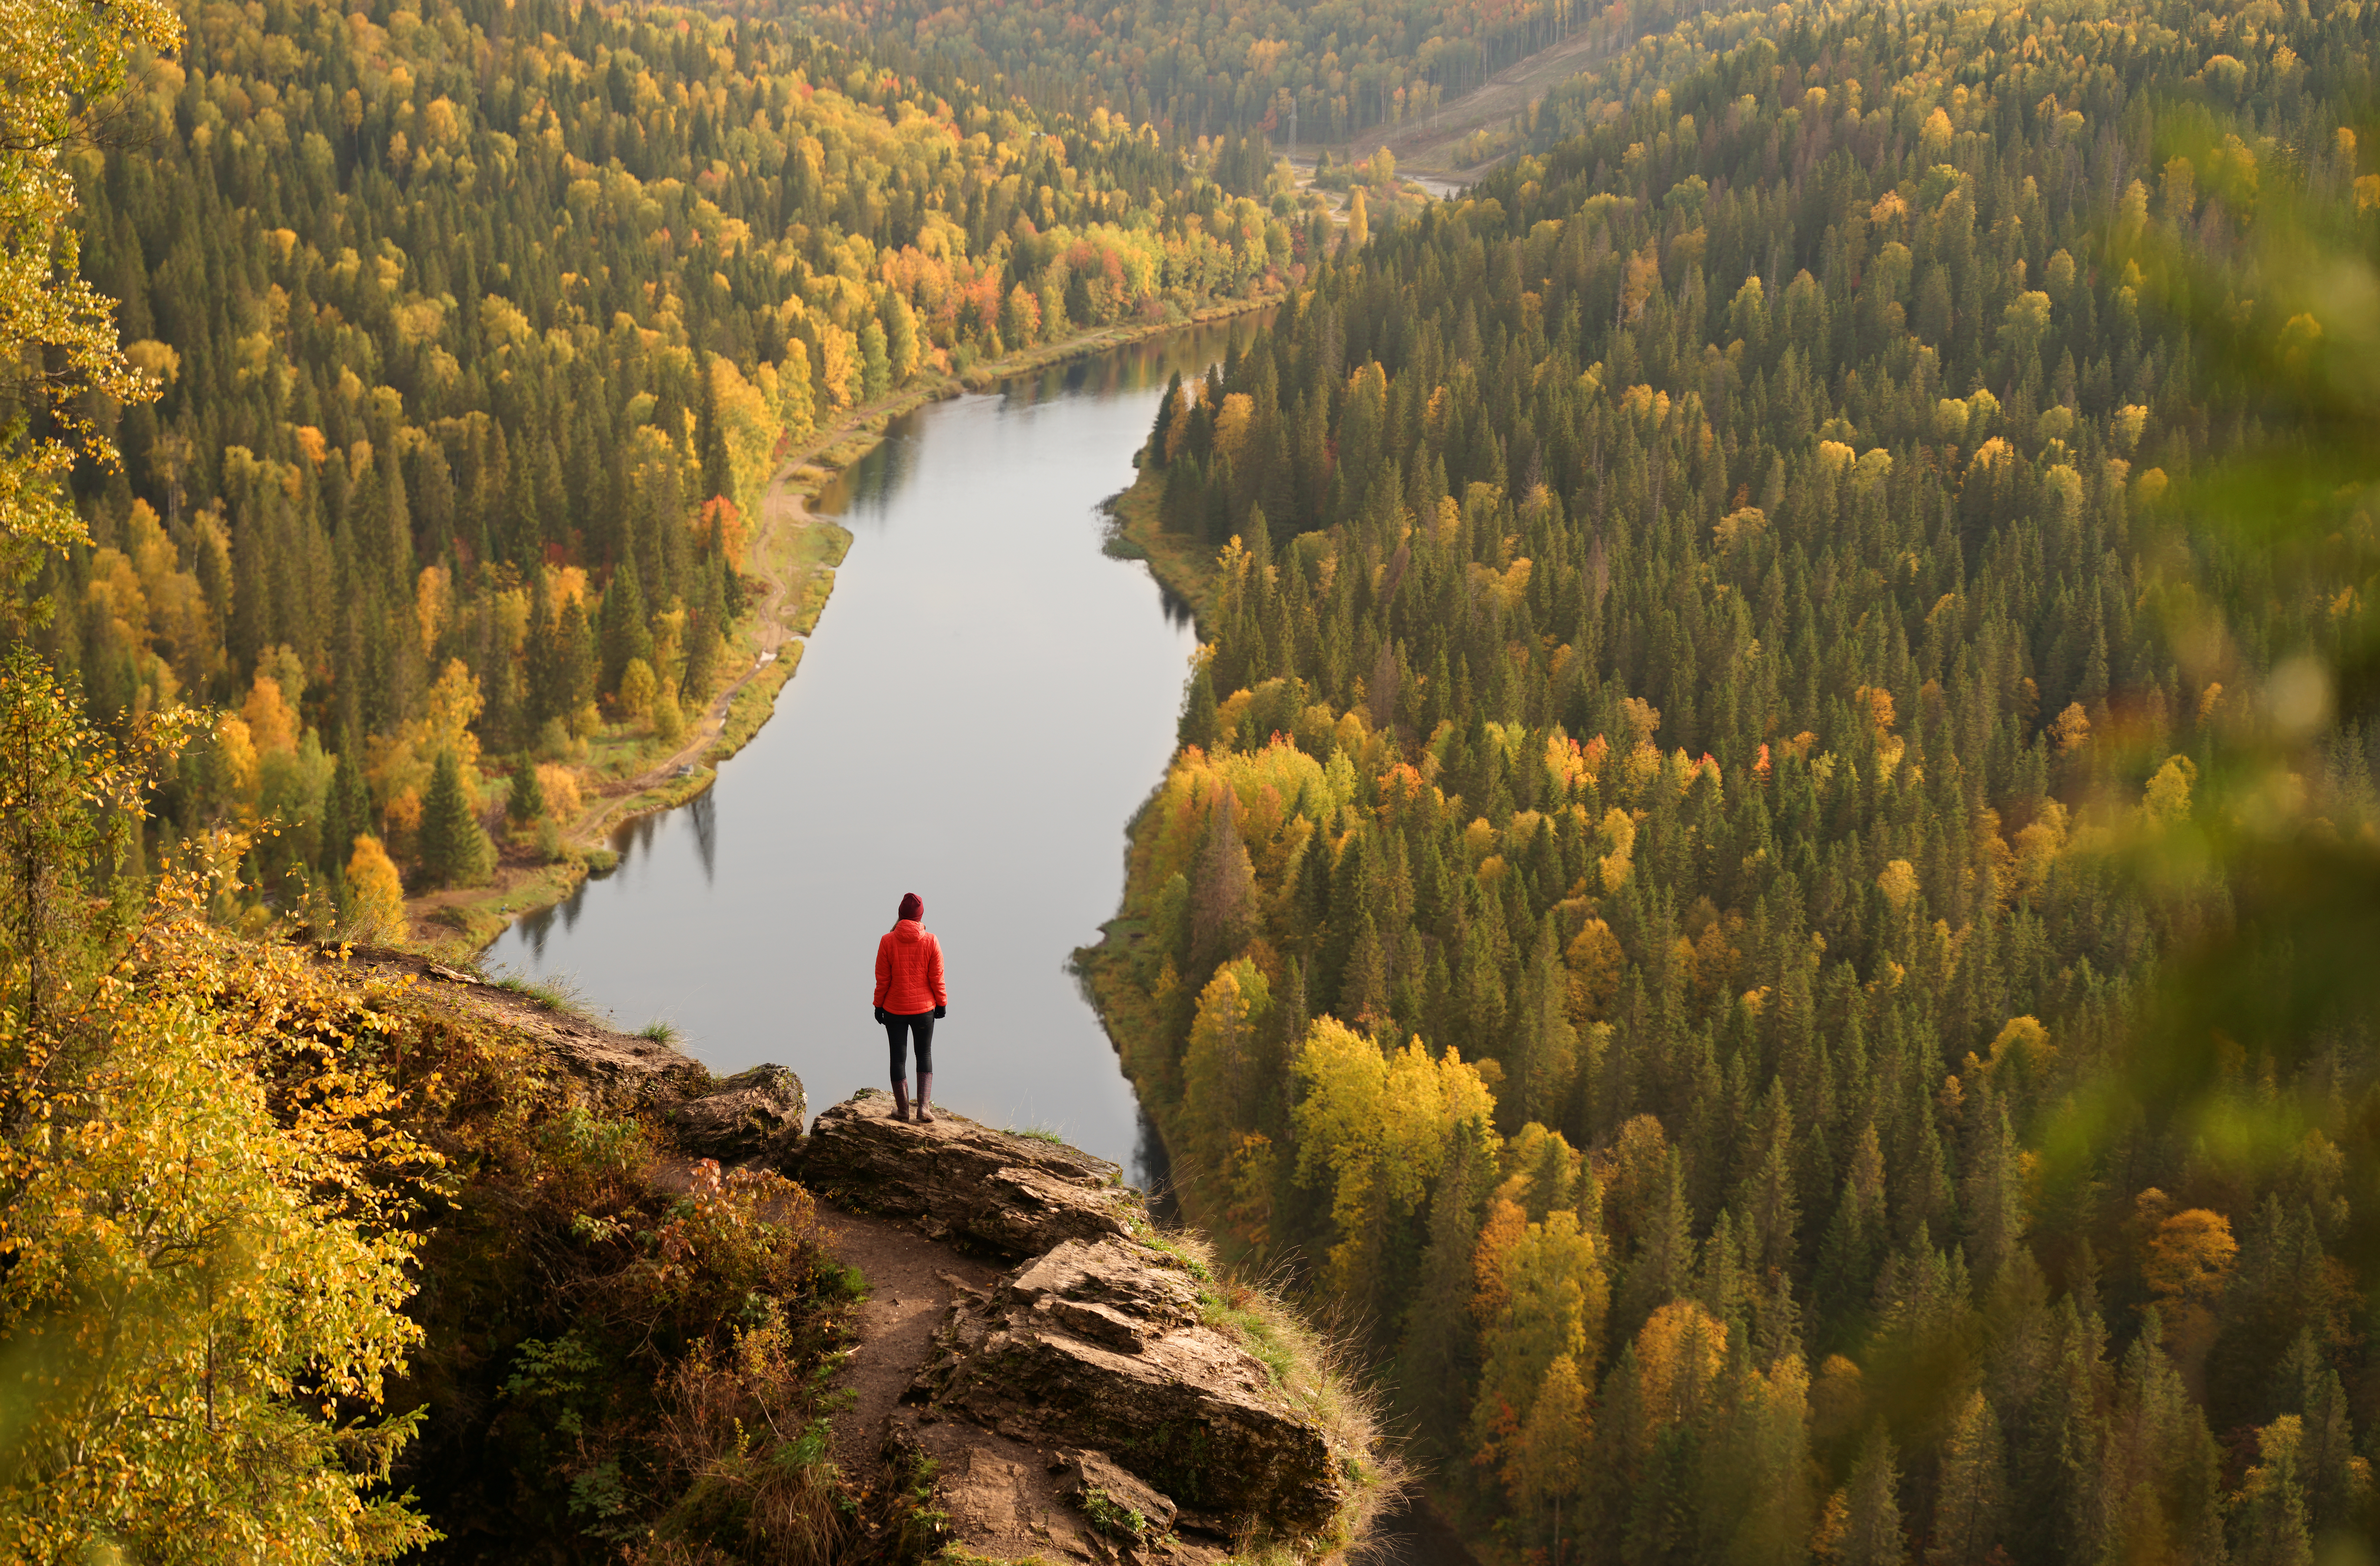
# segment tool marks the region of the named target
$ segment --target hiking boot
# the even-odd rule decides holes
[[[892,1088],[895,1106],[895,1119],[905,1123],[911,1120],[907,1086],[905,1080],[893,1082]]]
[[[918,1074],[917,1083],[917,1100],[916,1121],[919,1123],[931,1123],[934,1118],[930,1112],[929,1104],[933,1077],[931,1073]]]

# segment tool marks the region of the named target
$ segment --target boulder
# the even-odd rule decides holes
[[[1013,1271],[989,1294],[959,1296],[932,1356],[907,1394],[939,1416],[962,1418],[1016,1439],[1096,1450],[1177,1505],[1183,1524],[1232,1538],[1254,1531],[1313,1533],[1325,1528],[1346,1497],[1339,1462],[1320,1426],[1274,1384],[1270,1372],[1236,1338],[1205,1322],[1198,1281],[1172,1256],[1138,1241],[1111,1236],[1064,1242]]]
[[[665,1104],[661,1114],[672,1138],[689,1156],[714,1159],[722,1164],[754,1162],[781,1163],[793,1154],[802,1135],[807,1111],[806,1092],[797,1075],[781,1065],[763,1064],[714,1083],[708,1089]]]
[[[820,1113],[795,1171],[806,1184],[833,1201],[865,1211],[910,1220],[928,1236],[1012,1260],[1038,1255],[1068,1240],[1129,1235],[1141,1208],[1137,1196],[1123,1187],[1120,1166],[1054,1141],[1000,1131],[939,1109],[929,1124],[896,1120],[889,1094],[872,1087]]]

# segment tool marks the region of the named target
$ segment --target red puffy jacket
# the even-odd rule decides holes
[[[938,940],[916,920],[903,919],[879,940],[873,1006],[897,1015],[916,1015],[947,1004],[942,953]]]

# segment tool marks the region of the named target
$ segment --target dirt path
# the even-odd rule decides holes
[[[862,1485],[880,1469],[888,1421],[923,1362],[952,1300],[954,1284],[987,1292],[1001,1275],[999,1268],[961,1255],[895,1222],[837,1209],[821,1201],[819,1212],[830,1248],[840,1261],[859,1269],[870,1290],[856,1317],[858,1341],[841,1378],[841,1386],[855,1395],[853,1406],[836,1418],[834,1429],[835,1461]]]

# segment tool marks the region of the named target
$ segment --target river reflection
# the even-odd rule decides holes
[[[821,499],[856,535],[829,605],[772,721],[696,802],[622,830],[619,867],[559,906],[522,919],[489,950],[491,965],[543,978],[562,977],[625,1026],[665,1020],[715,1073],[777,1060],[801,1074],[815,1109],[886,1080],[883,1036],[868,1016],[873,953],[903,892],[917,891],[948,953],[951,1013],[937,1035],[937,1101],[996,1125],[1050,1129],[1148,1178],[1135,1098],[1065,962],[1117,909],[1125,822],[1163,772],[1194,639],[1188,606],[1161,589],[1143,565],[1106,557],[1100,501],[1126,484],[1168,374],[1198,372],[1255,328],[1246,318],[1099,356],[911,414]]]

